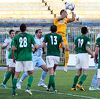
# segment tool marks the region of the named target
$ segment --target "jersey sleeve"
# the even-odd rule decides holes
[[[8,43],[8,39],[5,39],[3,45],[3,46],[7,46],[9,42]]]
[[[54,25],[57,25],[59,22],[57,18],[54,18]]]
[[[90,47],[90,39],[88,38],[86,46]]]
[[[16,47],[16,38],[14,37],[11,42],[11,47],[14,46]]]
[[[65,20],[65,24],[67,24],[69,22],[69,18],[65,18],[64,22]]]
[[[62,36],[60,36],[60,43],[63,42]]]
[[[100,47],[100,38],[97,38],[96,42],[96,46]]]
[[[36,43],[33,36],[31,36],[31,42],[33,45],[36,44]]]
[[[44,38],[43,42],[45,42],[46,44],[47,40],[47,35],[45,35]]]

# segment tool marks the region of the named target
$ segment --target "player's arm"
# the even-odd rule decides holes
[[[7,47],[9,44],[6,39],[2,45],[2,49],[8,48]]]
[[[88,53],[89,55],[90,53],[92,59],[94,56],[93,52],[90,48],[90,46],[89,48],[87,45],[86,50]]]
[[[69,18],[67,22],[68,23],[75,21],[76,14],[75,16],[75,14],[72,10],[71,14],[72,12],[72,18]]]
[[[14,38],[11,43],[12,55],[13,62],[15,63],[15,57],[14,56],[15,50],[17,50],[16,46],[14,45],[16,45],[14,41]]]
[[[99,50],[100,48],[97,46],[96,45],[95,51],[95,55],[94,59],[95,63],[98,63],[98,56]]]
[[[61,46],[67,51],[69,51],[69,47],[68,46],[63,43],[65,42],[61,42]]]
[[[15,60],[14,53],[17,48],[14,46],[12,46],[12,57],[14,64],[15,62]]]

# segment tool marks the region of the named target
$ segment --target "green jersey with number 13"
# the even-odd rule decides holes
[[[55,33],[48,33],[50,34],[46,34],[44,38],[44,42],[47,43],[47,56],[60,56],[60,52],[59,47],[60,43],[63,42],[62,38],[59,34]]]

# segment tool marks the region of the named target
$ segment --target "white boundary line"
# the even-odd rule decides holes
[[[57,92],[57,93],[45,91],[37,90],[32,90],[30,91],[41,93],[48,93],[52,94],[65,95],[75,97],[87,99],[100,99],[98,98],[89,96],[81,95],[76,94],[68,93],[67,94],[62,92]],[[5,89],[10,89],[11,90],[13,88],[7,88]],[[24,89],[16,89],[19,90],[26,90]],[[5,88],[0,88],[0,89],[4,89]]]

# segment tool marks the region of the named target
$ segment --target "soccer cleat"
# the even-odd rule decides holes
[[[16,86],[18,88],[16,89],[21,89],[21,83],[19,81]]]
[[[16,93],[14,94],[13,92],[12,96],[18,96],[18,94]]]
[[[91,91],[95,90],[97,89],[93,87],[89,87],[90,92]]]
[[[27,89],[24,91],[26,92],[30,95],[32,95],[32,94],[31,90]]]
[[[81,91],[85,91],[85,89],[79,84],[78,84],[75,86],[81,90]]]
[[[64,66],[64,71],[67,72],[68,70],[67,66]]]
[[[7,88],[5,84],[2,83],[0,86],[3,88]]]
[[[46,91],[50,91],[50,89],[48,88],[46,88]]]
[[[54,90],[54,93],[57,93],[57,90]]]
[[[78,89],[75,88],[71,88],[71,91],[76,91]]]
[[[47,85],[42,81],[41,80],[38,84],[39,87],[42,87],[47,88]]]

